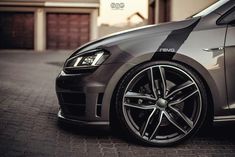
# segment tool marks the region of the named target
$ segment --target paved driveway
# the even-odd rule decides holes
[[[167,148],[159,148],[147,147],[128,142],[123,138],[118,136],[107,130],[99,130],[95,128],[74,127],[59,127],[57,124],[57,118],[56,116],[58,109],[57,101],[54,89],[55,78],[61,69],[61,64],[69,54],[67,53],[56,52],[42,53],[24,52],[0,52],[0,156],[12,157],[16,156],[21,157],[46,156],[44,157],[58,156],[67,157],[78,156],[89,156],[93,157],[106,156],[134,157],[151,156],[161,157],[190,156],[206,157],[214,156],[223,157],[221,156],[231,157],[235,156],[235,125],[220,126],[199,134],[195,137],[185,143],[178,146]]]

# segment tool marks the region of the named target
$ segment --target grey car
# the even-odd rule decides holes
[[[67,59],[61,72],[56,80],[56,90],[60,107],[58,114],[59,119],[68,122],[87,125],[112,126],[112,128],[121,129],[131,137],[142,143],[158,146],[167,146],[181,142],[195,134],[201,127],[210,122],[222,122],[235,120],[235,8],[235,0],[220,0],[206,9],[191,17],[183,21],[173,22],[156,25],[152,25],[111,35],[86,44],[80,47]]]

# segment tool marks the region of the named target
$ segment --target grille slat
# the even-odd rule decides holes
[[[61,98],[62,96],[63,103],[74,104],[86,104],[86,95],[83,93],[60,93]]]
[[[86,113],[86,95],[83,93],[59,93],[60,100],[63,100],[60,103],[61,108],[64,115],[68,117],[75,118],[75,119],[81,117],[85,117]]]
[[[81,106],[69,105],[64,105],[64,106],[62,105],[61,107],[62,111],[65,116],[74,118],[79,117],[84,117],[86,113],[85,110],[86,110],[85,106]]]

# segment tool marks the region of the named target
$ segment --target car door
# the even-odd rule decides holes
[[[227,24],[227,31],[225,43],[225,63],[226,79],[227,87],[228,101],[229,107],[231,110],[232,114],[235,114],[235,8],[233,8],[224,16],[220,22],[222,24]]]

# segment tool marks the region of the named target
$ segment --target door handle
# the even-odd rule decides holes
[[[225,48],[235,48],[235,45],[231,45],[229,46],[225,46]]]
[[[208,52],[219,51],[224,50],[224,47],[219,47],[217,48],[204,48],[203,50]]]

